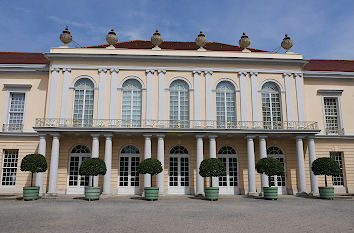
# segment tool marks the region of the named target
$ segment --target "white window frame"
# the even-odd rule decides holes
[[[77,123],[76,123],[74,122],[74,118],[75,102],[76,90],[81,90],[77,88],[76,89],[75,84],[81,79],[86,79],[90,80],[93,84],[93,89],[92,87],[93,95],[93,104],[92,102],[93,110],[92,117],[91,122],[92,120],[91,125],[93,122],[93,120],[95,116],[94,110],[95,112],[95,100],[96,102],[95,93],[96,89],[97,91],[96,85],[94,81],[91,77],[87,76],[80,76],[76,78],[72,88],[70,89],[73,89],[72,109],[72,120],[73,125],[75,125],[77,124],[77,127],[82,127],[84,124],[85,119],[84,114],[85,110],[84,112],[85,101],[86,95],[85,97],[86,91],[87,89],[82,89],[85,90],[83,102],[83,106],[81,122]],[[88,120],[87,118],[86,120]]]
[[[190,153],[187,148],[182,145],[175,145],[174,147],[173,145],[169,151],[168,158],[168,194],[182,195],[186,194],[187,195],[191,193],[191,158]],[[172,157],[177,158],[178,176],[178,186],[170,186],[170,158]],[[181,182],[181,158],[188,158],[188,186],[180,186]],[[177,146],[181,146],[185,148],[187,150],[188,154],[171,154],[170,151]]]
[[[262,117],[263,127],[265,127],[267,126],[263,124],[267,121],[264,121],[263,102],[263,94],[267,94],[270,101],[269,100],[270,106],[270,111],[271,109],[270,115],[271,121],[269,122],[270,124],[270,129],[278,129],[282,127],[283,119],[284,119],[283,112],[282,99],[282,95],[284,92],[282,89],[282,87],[277,80],[266,80],[262,83],[261,87],[260,91],[259,91],[261,95],[261,107]],[[279,100],[280,110],[280,115],[281,121],[280,119],[281,125],[278,127],[276,126],[275,121],[273,121],[272,100],[271,94],[275,94],[274,93],[268,92],[264,92],[263,90],[263,86],[268,83],[272,83],[276,86],[278,87]]]
[[[321,97],[322,105],[323,124],[324,130],[324,134],[329,135],[337,135],[344,134],[344,130],[342,117],[342,113],[341,102],[340,98],[342,94],[343,90],[318,90],[318,93],[322,95]],[[334,98],[336,99],[337,109],[338,133],[336,134],[328,134],[327,132],[326,123],[325,108],[324,99],[327,98]]]
[[[230,158],[236,158],[237,162],[237,168],[236,166],[237,172],[237,176],[236,174],[237,182],[237,186],[229,186],[230,177],[229,172],[229,162],[227,161],[226,164],[226,178],[227,186],[219,186],[219,178],[217,178],[217,184],[219,188],[220,192],[220,194],[240,194],[240,179],[239,162],[240,164],[238,153],[234,148],[234,147],[229,145],[226,145],[222,146],[218,149],[217,159],[218,158],[227,158],[225,159],[228,160]],[[228,146],[235,150],[236,154],[221,154],[219,153],[221,148],[225,147],[224,146]]]
[[[191,91],[189,83],[187,82],[183,79],[176,79],[169,83],[169,121],[170,126],[174,127],[175,128],[184,128],[189,126],[190,124],[191,114],[190,107],[191,109],[190,98],[190,91]],[[188,106],[186,106],[188,110],[188,119],[186,120],[181,120],[181,92],[185,92],[188,99]],[[171,119],[171,92],[176,92],[178,93],[177,100],[178,101],[177,120]],[[174,82],[181,82],[186,84],[187,88],[187,90],[185,91],[172,89],[171,86]]]
[[[225,81],[220,81],[217,85],[215,91],[215,99],[216,115],[216,119],[219,117],[217,109],[218,108],[217,103],[218,103],[216,100],[218,93],[223,93],[224,97],[223,104],[224,102],[224,112],[223,110],[225,120],[223,121],[225,122],[219,122],[217,119],[217,124],[221,124],[218,126],[222,128],[226,127],[225,128],[235,127],[237,123],[237,116],[236,111],[237,113],[236,98],[236,89],[235,85],[231,82],[227,80],[223,80]],[[231,116],[228,115],[227,106],[227,93],[232,93],[233,100],[234,106],[234,115],[230,117],[234,117],[234,121],[229,122],[227,119]],[[233,91],[218,90],[218,86],[224,82],[229,84],[233,87]]]
[[[18,169],[19,163],[19,149],[3,149],[2,151],[2,155],[1,172],[0,187],[14,187],[16,186],[17,176]],[[4,174],[3,174],[5,155],[5,150],[17,150],[17,164],[16,171],[15,184],[13,185],[4,185],[3,186],[2,181]]]
[[[142,123],[142,117],[143,97],[143,88],[142,84],[138,79],[134,78],[126,78],[124,82],[122,83],[121,92],[122,93],[121,98],[121,107],[122,125],[125,127],[129,126],[130,127],[140,127]],[[123,87],[126,82],[131,81],[129,80],[133,80],[140,84],[140,90],[139,88],[140,96],[140,110],[139,108],[140,113],[140,117],[138,121],[139,122],[134,122],[133,119],[133,110],[133,104],[134,100],[133,95],[134,92],[138,91],[138,89],[126,89]],[[124,92],[126,91],[130,91],[130,109],[131,107],[130,118],[128,119],[123,119],[123,108]],[[130,122],[125,122],[125,121],[129,121]]]
[[[332,158],[331,155],[332,152],[335,153],[339,153],[341,154],[342,164],[343,166],[341,170],[343,175],[343,185],[335,185],[333,184],[333,180],[331,176],[332,185],[337,188],[344,188],[346,187],[346,183],[345,168],[344,157],[344,153],[343,151],[330,151],[329,153],[329,157]]]

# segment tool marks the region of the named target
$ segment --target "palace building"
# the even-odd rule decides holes
[[[107,36],[107,44],[86,47],[72,48],[65,45],[71,41],[70,31],[65,30],[61,36],[64,46],[53,48],[47,53],[0,52],[0,122],[2,126],[0,133],[0,193],[22,193],[22,188],[30,183],[30,173],[20,171],[21,160],[28,153],[39,153],[46,156],[49,171],[35,175],[35,184],[41,187],[41,193],[48,195],[65,194],[82,194],[90,179],[79,175],[78,170],[83,160],[90,157],[99,157],[105,160],[108,174],[96,178],[93,182],[102,188],[103,194],[112,195],[124,195],[140,194],[151,182],[149,175],[138,175],[137,170],[138,163],[146,158],[157,158],[163,163],[164,171],[153,178],[152,183],[160,188],[160,194],[202,194],[211,181],[220,188],[220,193],[232,195],[243,194],[256,195],[261,192],[262,185],[278,186],[280,194],[318,193],[318,186],[324,185],[324,176],[315,177],[311,170],[311,162],[318,157],[332,157],[340,164],[341,174],[330,178],[336,193],[354,192],[354,61],[304,59],[302,55],[289,51],[281,53],[248,48],[250,39],[244,34],[239,46],[206,41],[204,34],[200,33],[195,42],[163,41],[157,31],[149,42],[142,40],[119,42],[113,30]],[[227,176],[206,180],[198,174],[200,162],[209,157],[218,158],[226,164]],[[285,175],[269,177],[255,173],[255,161],[268,156],[279,159],[285,168]],[[288,51],[292,45],[291,39],[286,36],[281,44]]]

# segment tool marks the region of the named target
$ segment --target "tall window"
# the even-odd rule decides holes
[[[91,155],[90,150],[87,146],[83,145],[76,145],[72,150],[70,154],[69,161],[68,187],[81,187],[88,186],[89,184],[89,176],[83,176],[79,175],[79,170],[81,163]]]
[[[78,80],[75,84],[75,88],[74,107],[73,114],[74,126],[83,126],[83,127],[92,125],[93,116],[94,96],[94,85],[92,81],[86,78],[83,78]]]
[[[336,97],[324,97],[323,102],[324,100],[324,107],[325,121],[326,133],[329,134],[338,134],[339,130],[339,123],[338,118],[339,120],[338,113],[338,101],[337,103],[338,98]]]
[[[284,173],[283,175],[279,175],[269,176],[268,178],[269,182],[269,186],[275,186],[279,188],[278,190],[280,194],[285,194],[286,190],[286,179],[285,172],[286,174],[285,163],[285,157],[283,152],[280,148],[276,147],[269,147],[267,150],[267,156],[270,157],[274,158],[280,161],[284,169]]]
[[[340,169],[340,174],[336,176],[332,176],[332,182],[334,186],[344,186],[344,180],[343,163],[343,153],[341,152],[330,152],[330,157],[336,161],[338,162]]]
[[[170,126],[173,127],[179,127],[184,128],[189,126],[189,88],[187,83],[181,80],[176,80],[171,83],[170,88]]]
[[[123,85],[122,86],[123,91],[122,106],[122,115],[123,125],[127,127],[140,127],[141,125],[141,119],[142,97],[142,87],[139,81],[138,81],[134,79],[130,79],[126,81],[125,81]],[[150,107],[152,106],[148,106],[146,107]]]
[[[221,128],[227,127],[226,128],[234,127],[236,122],[235,93],[235,89],[233,85],[229,82],[225,81],[222,81],[217,85],[216,90],[216,99],[217,121],[217,126]]]
[[[280,92],[279,88],[275,83],[271,82],[268,82],[263,85],[261,92],[262,92],[262,106],[263,120],[264,128],[269,129],[273,129],[280,128],[282,119],[281,116],[281,103]]]
[[[4,150],[3,152],[4,156],[3,160],[2,177],[2,185],[10,186],[14,186],[16,181],[17,166],[18,158],[18,150]]]
[[[224,146],[218,150],[218,159],[222,161],[225,165],[226,169],[226,176],[223,176],[219,177],[219,186],[222,187],[231,187],[238,186],[238,180],[237,176],[238,174],[237,167],[238,169],[237,162],[237,154],[235,150],[235,149],[230,146]],[[234,189],[230,191],[233,193]]]
[[[23,122],[25,105],[25,93],[10,93],[10,103],[8,119],[8,125],[6,129],[4,130],[9,131],[17,131],[22,130],[23,126]]]

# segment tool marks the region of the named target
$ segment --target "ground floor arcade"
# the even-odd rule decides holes
[[[36,184],[42,187],[42,192],[50,194],[82,194],[85,186],[90,180],[86,177],[79,177],[78,169],[82,161],[89,157],[100,157],[105,160],[108,170],[106,175],[97,177],[94,184],[101,187],[104,194],[141,194],[144,186],[150,186],[150,175],[139,175],[136,170],[139,162],[146,158],[153,157],[158,159],[163,163],[164,171],[152,179],[152,183],[160,188],[162,194],[202,194],[204,186],[208,186],[210,182],[219,187],[222,194],[256,194],[260,192],[262,185],[272,185],[277,186],[280,194],[295,194],[299,192],[317,192],[317,186],[323,184],[323,178],[312,176],[309,163],[319,156],[334,156],[341,164],[344,173],[340,176],[332,178],[337,192],[353,192],[354,178],[350,170],[354,160],[354,144],[348,140],[321,139],[310,136],[303,136],[281,137],[274,135],[249,135],[244,136],[200,134],[196,135],[156,134],[127,135],[109,133],[79,134],[47,133],[35,138],[3,138],[0,143],[2,151],[2,183],[0,187],[0,192],[21,192],[22,187],[29,184],[30,175],[19,170],[21,160],[26,154],[38,152],[46,156],[49,168],[47,172],[36,176]],[[224,162],[227,168],[227,175],[210,181],[199,176],[198,171],[198,166],[203,159],[209,157],[218,158]],[[262,176],[256,173],[254,166],[258,159],[267,156],[271,156],[280,160],[285,167],[285,176],[269,177]],[[14,156],[17,149],[17,164],[11,170],[7,169],[9,158]]]

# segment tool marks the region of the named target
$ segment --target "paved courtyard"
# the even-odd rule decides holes
[[[174,197],[168,196],[154,202],[144,201],[137,197],[114,197],[90,202],[80,199],[73,199],[68,197],[56,199],[46,199],[30,202],[26,202],[19,200],[0,200],[0,232],[87,232],[179,232],[322,232],[354,232],[354,200],[336,200],[330,201],[289,196],[282,197],[277,201],[267,201],[260,199],[253,199],[240,196],[232,197],[225,197],[216,202],[211,202],[190,197]]]

